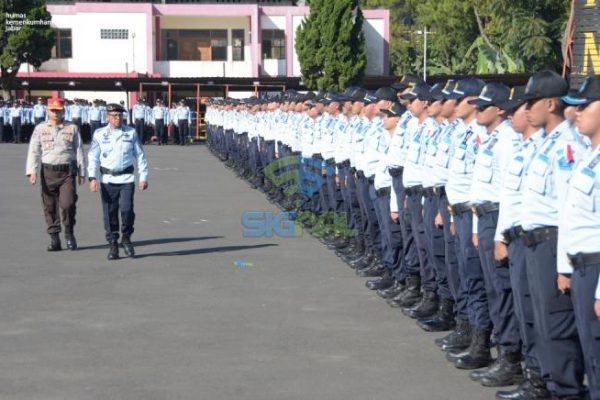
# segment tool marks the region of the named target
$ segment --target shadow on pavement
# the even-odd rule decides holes
[[[275,244],[258,244],[260,245],[236,246],[229,246],[206,248],[200,248],[196,249],[184,250],[165,252],[159,252],[143,254],[136,254],[135,258],[157,257],[166,256],[182,256],[199,254],[212,253],[217,253],[234,251],[245,250],[268,247],[277,246],[279,245]]]
[[[177,243],[195,241],[203,240],[218,239],[223,238],[223,236],[203,236],[199,237],[184,237],[166,238],[143,240],[138,241],[134,240],[131,240],[136,248],[142,246],[155,245],[160,244]],[[108,248],[108,244],[101,244],[103,245],[87,246],[80,246],[77,250],[88,250]]]

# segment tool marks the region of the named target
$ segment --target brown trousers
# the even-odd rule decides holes
[[[50,171],[42,166],[41,181],[41,191],[42,203],[47,226],[47,230],[48,234],[59,233],[61,230],[60,211],[62,211],[62,222],[65,228],[65,234],[72,234],[75,223],[76,207],[77,196],[76,191],[76,177],[69,174],[69,171]]]

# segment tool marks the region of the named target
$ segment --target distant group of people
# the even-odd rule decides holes
[[[184,145],[192,142],[190,130],[192,123],[192,112],[183,99],[176,103],[172,103],[171,109],[164,106],[162,99],[157,99],[154,107],[147,106],[145,98],[139,98],[131,110],[127,109],[124,101],[120,101],[120,106],[125,110],[123,114],[123,124],[135,127],[137,133],[143,143],[153,142],[159,145],[168,145],[169,129],[174,144]],[[28,142],[36,125],[48,120],[47,107],[43,98],[39,96],[35,104],[22,100],[5,100],[0,97],[0,139],[4,142],[21,143]],[[96,130],[107,125],[107,103],[101,99],[96,99],[91,102],[84,99],[65,100],[64,109],[64,121],[70,122],[77,126],[84,142],[89,142]]]

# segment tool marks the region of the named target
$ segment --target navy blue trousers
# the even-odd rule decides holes
[[[467,302],[470,323],[475,329],[488,331],[492,329],[492,323],[490,318],[486,293],[483,273],[478,252],[473,245],[472,236],[472,228],[473,216],[471,212],[466,212],[459,215],[454,216],[456,232],[456,237],[455,244],[461,282],[465,282],[468,297]]]
[[[456,253],[455,236],[451,234],[450,228],[451,222],[448,210],[448,200],[445,194],[438,199],[439,212],[442,217],[445,247],[445,262],[447,270],[447,274],[449,287],[455,302],[455,311],[459,320],[468,321],[469,317],[467,304],[468,296],[468,291],[465,282],[460,278],[459,267]]]
[[[559,292],[557,286],[557,239],[546,241],[535,246],[525,248],[526,266],[530,291],[534,314],[534,325],[538,335],[539,351],[537,355],[542,366],[542,370],[547,376],[547,386],[557,397],[572,396],[581,396],[584,390],[583,383],[584,369],[582,353],[577,330],[573,305],[570,295]]]
[[[502,350],[508,352],[521,352],[521,344],[518,321],[514,309],[513,295],[508,263],[498,263],[494,256],[495,235],[499,212],[495,211],[478,217],[478,247],[485,283],[490,317],[493,323],[497,342]]]
[[[103,217],[106,240],[110,242],[119,239],[119,227],[121,226],[121,231],[123,235],[131,235],[134,231],[134,223],[135,217],[133,200],[134,200],[135,183],[131,183],[121,184],[101,183],[101,198],[103,210]],[[119,222],[119,213],[121,218],[121,224]]]
[[[600,400],[600,320],[596,317],[593,307],[595,300],[595,293],[598,277],[600,273],[600,264],[584,266],[576,264],[571,283],[576,322],[582,349],[584,349],[584,358],[590,396],[592,400]]]
[[[453,299],[448,283],[447,267],[445,261],[445,246],[443,229],[440,229],[435,226],[435,218],[439,209],[439,199],[434,196],[424,198],[423,211],[423,218],[424,226],[427,242],[427,258],[435,273],[435,280],[437,287],[437,292],[440,298],[446,300]]]
[[[423,218],[422,195],[414,194],[407,197],[407,207],[410,214],[410,222],[415,244],[415,248],[419,260],[421,281],[421,285],[424,290],[431,292],[435,292],[437,288],[435,277],[435,273],[427,254],[427,240]]]
[[[536,345],[537,335],[534,325],[533,307],[530,293],[526,267],[525,254],[525,248],[521,239],[519,238],[509,243],[508,248],[509,265],[511,284],[513,293],[515,314],[519,323],[519,330],[522,343],[522,351],[526,367],[538,371],[542,370],[537,355],[538,350]]]

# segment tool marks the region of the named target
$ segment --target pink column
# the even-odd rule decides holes
[[[287,76],[289,77],[293,76],[293,54],[294,44],[293,17],[291,8],[288,8],[286,15],[286,64]]]
[[[258,6],[255,6],[252,12],[251,19],[251,43],[252,65],[252,77],[258,78],[260,74],[260,67],[262,63],[261,56],[261,49],[260,45],[261,37],[261,30],[259,18],[259,11]]]

